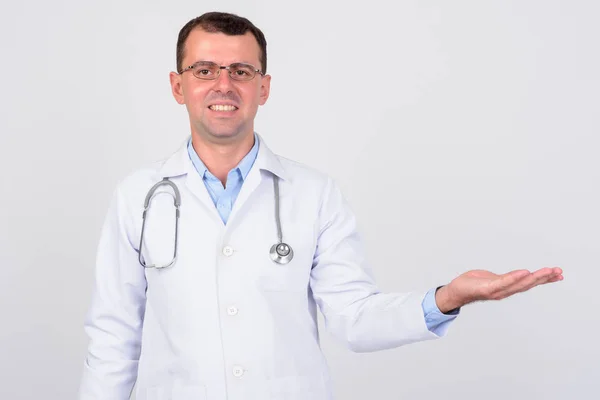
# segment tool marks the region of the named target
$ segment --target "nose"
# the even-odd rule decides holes
[[[229,74],[229,71],[225,69],[221,69],[218,77],[215,79],[214,88],[216,91],[220,91],[224,93],[231,91],[232,87],[232,80]]]

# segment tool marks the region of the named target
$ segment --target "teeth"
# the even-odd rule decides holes
[[[209,108],[214,111],[233,111],[237,109],[235,106],[231,105],[213,105],[209,107]]]

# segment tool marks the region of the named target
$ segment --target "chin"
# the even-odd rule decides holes
[[[219,130],[218,129],[216,130],[208,130],[207,133],[210,136],[214,138],[222,138],[220,139],[234,138],[238,137],[242,135],[241,131],[237,130],[227,130],[223,129]]]
[[[244,137],[244,132],[248,131],[242,126],[220,126],[206,126],[204,131],[210,136],[214,138],[227,139],[231,139],[235,138]]]
[[[241,124],[225,124],[213,123],[209,124],[201,123],[193,129],[201,136],[204,136],[206,140],[213,141],[230,141],[244,138],[246,132],[251,132],[253,135],[253,129],[248,129],[248,127]]]

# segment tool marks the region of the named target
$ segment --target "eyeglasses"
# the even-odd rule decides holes
[[[228,66],[221,66],[213,62],[207,61],[199,61],[185,68],[181,71],[180,75],[189,70],[192,70],[193,75],[197,78],[205,80],[214,80],[218,78],[222,69],[226,69],[233,80],[240,81],[249,81],[253,79],[257,73],[264,77],[264,73],[250,64],[242,63],[234,63]]]

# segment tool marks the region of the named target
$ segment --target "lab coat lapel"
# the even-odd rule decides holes
[[[255,162],[246,179],[243,184],[230,215],[227,226],[232,225],[232,221],[235,222],[237,214],[239,214],[250,197],[265,178],[267,174],[263,174],[264,170],[276,175],[283,180],[289,180],[289,179],[276,155],[268,148],[261,136],[257,134],[259,141],[259,151]],[[268,178],[269,182],[272,180]]]
[[[192,170],[187,175],[185,180],[185,184],[188,189],[200,202],[206,209],[210,215],[218,220],[220,224],[224,224],[217,210],[211,197],[210,196],[201,176],[197,172],[192,166]]]
[[[248,174],[243,184],[239,194],[235,202],[228,220],[228,226],[232,224],[230,223],[235,220],[236,216],[239,212],[250,196],[256,189],[260,184],[262,180],[261,171],[253,166],[251,170]]]

